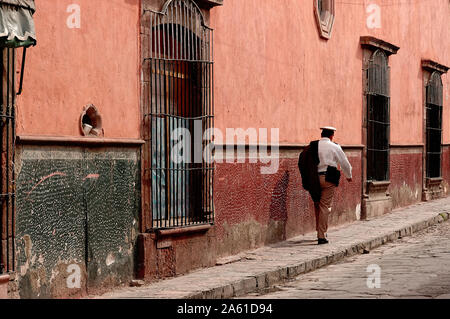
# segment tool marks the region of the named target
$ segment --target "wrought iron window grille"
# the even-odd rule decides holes
[[[366,96],[367,100],[367,181],[389,181],[390,129],[390,100],[389,89],[390,85],[389,80],[390,69],[389,69],[387,57],[382,50],[376,50],[373,54],[369,62],[369,66],[367,72],[367,92]]]
[[[148,106],[144,113],[144,135],[148,137],[147,157],[145,171],[149,172],[151,223],[152,229],[175,228],[214,222],[213,186],[214,180],[214,164],[208,153],[204,156],[203,151],[212,138],[212,129],[214,124],[213,67],[213,30],[206,25],[203,13],[192,0],[171,0],[166,2],[161,12],[145,10],[146,18],[149,22],[148,47],[148,55],[145,59],[149,89],[146,97]],[[189,133],[188,137],[173,138],[178,130]],[[178,162],[174,157],[178,154],[182,154],[186,161]],[[199,149],[201,153],[201,160],[194,160],[195,154]],[[198,132],[193,131],[200,127],[202,140],[198,140]]]
[[[441,165],[442,143],[442,122],[443,100],[443,86],[441,76],[439,72],[433,72],[431,75],[426,88],[426,178],[434,178],[441,177]]]

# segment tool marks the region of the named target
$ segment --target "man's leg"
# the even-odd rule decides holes
[[[320,210],[320,202],[314,202],[315,218],[316,224],[316,228],[317,234],[319,231],[319,226]]]
[[[320,176],[320,180],[322,191],[321,198],[319,206],[318,238],[322,238],[325,239],[328,228],[328,217],[331,211],[331,206],[336,186],[333,184],[325,181],[325,176]]]

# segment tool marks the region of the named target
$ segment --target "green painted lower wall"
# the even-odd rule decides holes
[[[93,148],[24,146],[18,148],[16,155],[16,280],[20,297],[25,298],[69,297],[82,295],[128,282],[133,278],[140,197],[140,171],[139,150],[135,148]]]

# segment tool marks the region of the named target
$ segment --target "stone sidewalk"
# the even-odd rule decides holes
[[[120,288],[114,291],[95,298],[132,298],[169,299],[173,298],[182,299],[222,299],[242,296],[256,291],[265,290],[287,279],[294,278],[301,274],[314,270],[352,255],[363,253],[386,243],[408,235],[449,219],[450,197],[395,210],[390,214],[372,220],[355,222],[351,224],[330,229],[328,233],[330,244],[318,246],[314,233],[301,236],[273,245],[264,247],[229,258],[230,263],[195,271],[182,276],[160,281],[140,287],[132,287]]]

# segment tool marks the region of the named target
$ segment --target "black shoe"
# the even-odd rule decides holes
[[[326,239],[324,238],[319,238],[318,241],[318,245],[327,244],[330,242]]]

